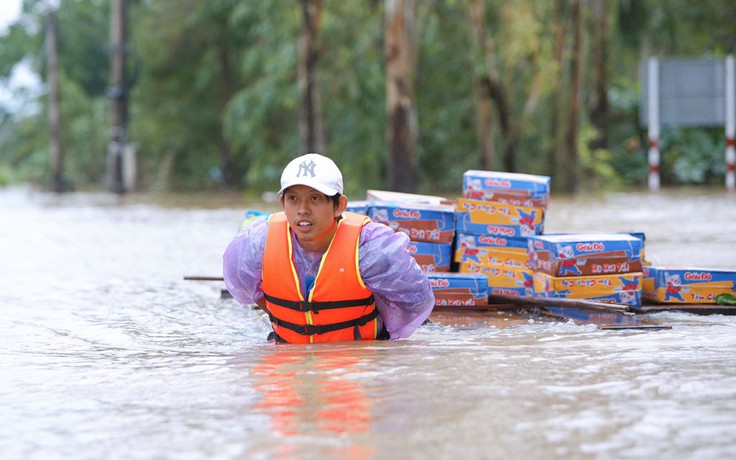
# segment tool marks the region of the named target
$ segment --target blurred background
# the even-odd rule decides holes
[[[639,68],[649,57],[725,58],[736,46],[736,10],[730,0],[695,2],[684,0],[515,0],[500,2],[485,0],[299,0],[167,0],[3,0],[0,15],[0,184],[33,183],[55,191],[106,189],[118,193],[133,191],[230,190],[252,192],[274,191],[283,165],[291,158],[309,151],[325,152],[343,168],[348,195],[359,196],[367,188],[426,193],[456,192],[465,169],[484,169],[550,175],[555,192],[646,188],[648,135],[639,118],[642,95]],[[662,186],[722,185],[726,171],[724,126],[664,126],[658,140],[662,155],[658,168]]]

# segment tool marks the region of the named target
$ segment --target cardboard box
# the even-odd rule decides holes
[[[655,278],[656,268],[651,266],[652,265],[643,264],[642,269],[642,285],[643,297],[646,299],[652,299],[656,298],[655,291]]]
[[[355,213],[363,215],[367,215],[369,206],[372,204],[372,201],[364,200],[350,200],[347,205],[346,211]]]
[[[428,273],[427,276],[434,295],[436,305],[454,305],[458,306],[465,305],[471,306],[476,305],[487,305],[488,301],[488,278],[481,274],[476,274],[450,273]]]
[[[528,296],[530,295],[527,288],[519,287],[521,288],[499,287],[489,286],[488,291],[489,295],[519,296]]]
[[[518,268],[501,268],[497,266],[478,264],[469,262],[460,264],[459,269],[459,273],[481,273],[488,277],[488,288],[503,288],[524,289],[524,295],[530,296],[534,295],[533,280],[533,273],[530,269]]]
[[[527,250],[528,243],[526,238],[511,238],[456,232],[456,246],[454,256],[454,261],[460,263],[470,262],[507,268],[530,268],[529,257]]]
[[[533,281],[535,295],[541,297],[581,299],[618,303],[635,306],[641,306],[642,290],[642,272],[621,274],[571,277],[555,277],[542,272],[534,272]]]
[[[452,243],[454,236],[454,207],[447,205],[430,205],[386,202],[374,202],[368,209],[368,215],[373,221],[387,225],[394,230],[406,233],[412,241],[439,243]]]
[[[511,238],[527,237],[541,234],[543,230],[544,214],[544,209],[540,208],[517,206],[494,202],[474,200],[463,198],[457,200],[456,223],[457,232],[471,233],[475,234]]]
[[[529,237],[528,246],[531,268],[555,276],[576,276],[599,275],[638,272],[642,271],[643,240],[630,234],[614,232],[608,233],[564,233],[548,234]]]
[[[389,191],[375,190],[368,189],[366,193],[366,201],[378,201],[400,203],[414,203],[434,205],[448,204],[452,201],[444,197],[438,196]]]
[[[449,272],[451,263],[451,244],[447,243],[443,244],[437,243],[418,242],[410,241],[407,246],[407,249],[416,260],[424,272]]]
[[[468,170],[463,174],[463,196],[468,199],[491,201],[518,206],[546,208],[549,200],[551,179],[547,176],[542,176],[494,171]]]
[[[726,270],[691,268],[647,267],[651,282],[647,283],[644,291],[645,299],[665,303],[706,304],[715,303],[715,297],[720,294],[727,293],[736,295],[736,270]]]

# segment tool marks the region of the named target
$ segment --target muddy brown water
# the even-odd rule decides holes
[[[184,275],[220,275],[221,252],[232,237],[247,206],[238,196],[113,196],[103,193],[78,193],[59,197],[24,188],[0,189],[0,305],[3,328],[0,343],[0,450],[4,459],[132,459],[469,458],[736,458],[736,317],[662,313],[653,319],[672,328],[658,331],[600,331],[595,326],[533,320],[422,326],[411,338],[395,342],[276,346],[263,341],[269,327],[263,315],[219,296],[220,283],[183,281]],[[736,197],[716,188],[608,194],[574,198],[553,198],[546,219],[546,231],[645,231],[647,258],[659,264],[736,269]]]

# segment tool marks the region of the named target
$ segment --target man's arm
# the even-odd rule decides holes
[[[263,293],[261,289],[263,260],[268,224],[267,220],[256,220],[241,231],[241,233],[233,239],[226,249],[223,255],[223,275],[226,287],[233,297],[245,305],[258,304],[263,298]]]
[[[407,250],[408,237],[402,233],[397,233],[383,224],[370,223],[363,228],[359,250],[361,275],[365,284],[374,294],[377,300],[376,304],[384,324],[392,339],[404,338],[410,336],[426,319],[433,309],[435,300],[425,273],[421,269],[415,260]]]

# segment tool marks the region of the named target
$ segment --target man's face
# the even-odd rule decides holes
[[[295,233],[301,245],[306,249],[316,251],[323,251],[327,249],[337,228],[337,219],[342,213],[344,206],[335,207],[331,199],[320,192],[310,187],[302,185],[295,185],[285,190],[281,199],[282,205],[289,224]]]

